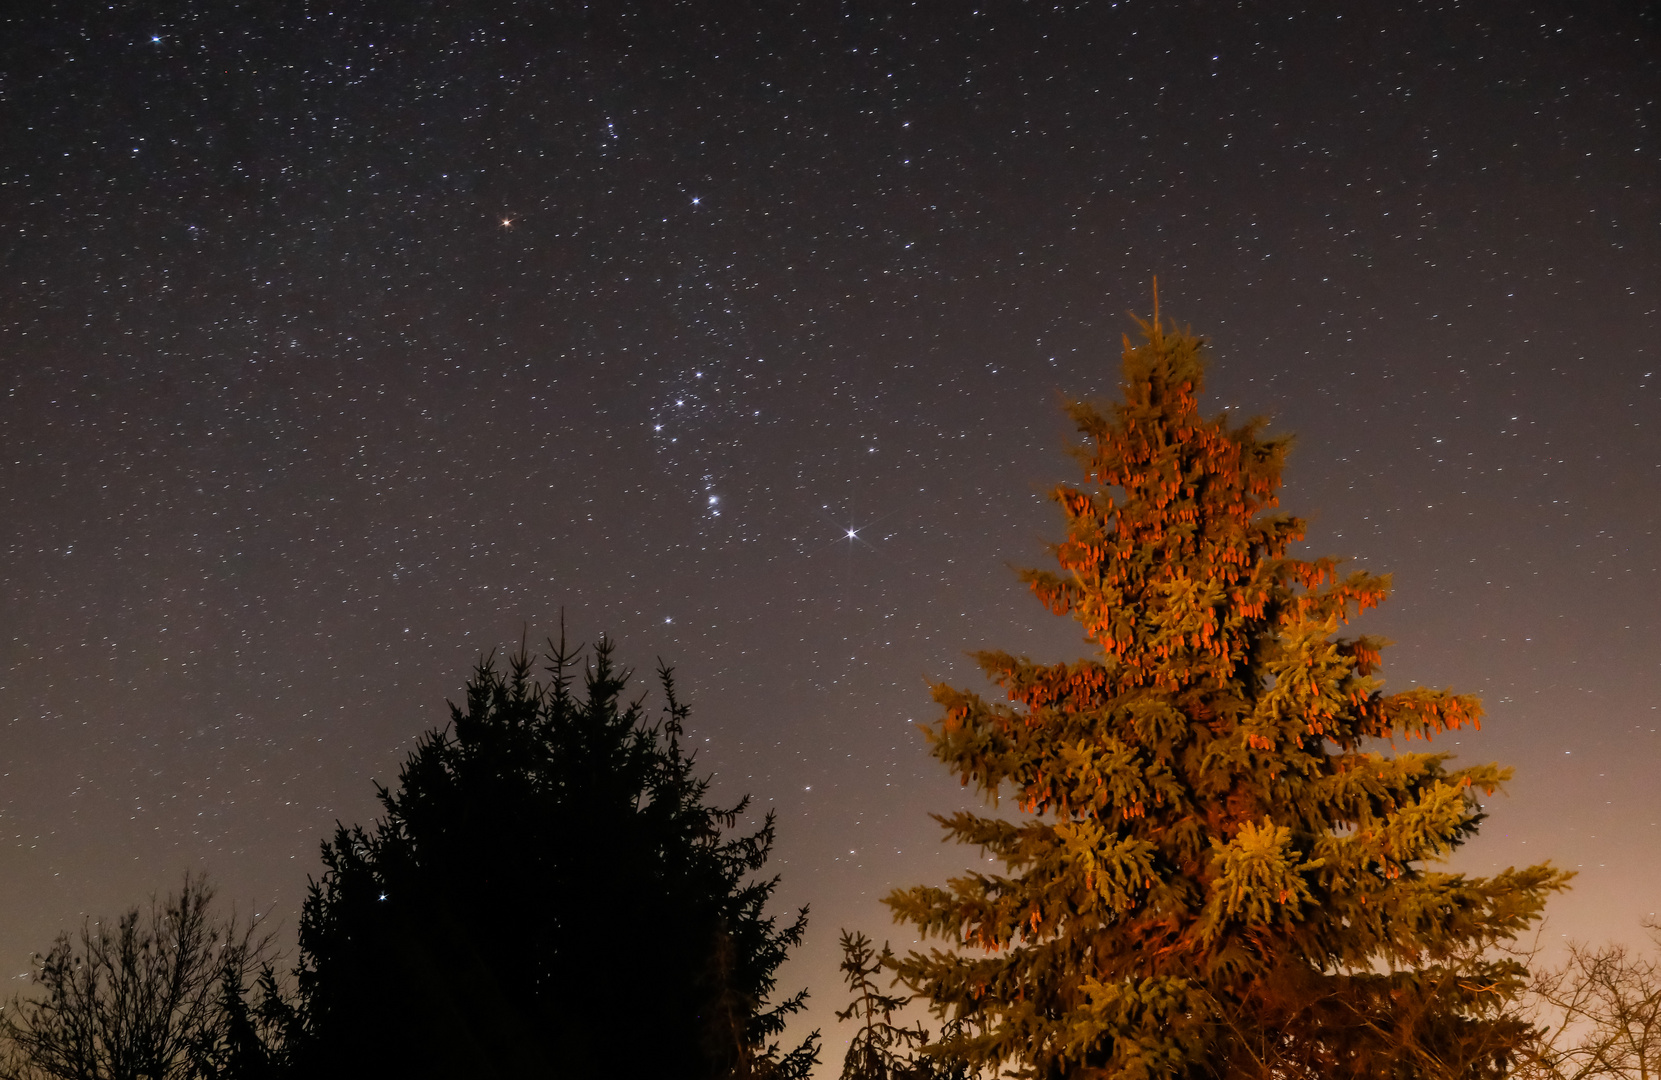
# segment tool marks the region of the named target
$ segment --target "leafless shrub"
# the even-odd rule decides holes
[[[1525,1080],[1592,1080],[1606,1077],[1621,1080],[1654,1080],[1661,1077],[1661,960],[1621,945],[1591,946],[1575,943],[1563,966],[1536,972],[1529,991],[1539,1031],[1512,1074]],[[1646,921],[1645,926],[1661,945],[1661,924]]]
[[[280,1047],[286,1005],[273,973],[271,935],[256,932],[255,921],[219,920],[211,913],[212,889],[202,876],[187,876],[179,892],[162,901],[152,898],[147,913],[135,906],[115,921],[86,919],[76,937],[61,933],[50,950],[34,957],[30,992],[15,996],[0,1013],[0,1080],[197,1080],[264,1073],[271,1067],[274,1047]]]

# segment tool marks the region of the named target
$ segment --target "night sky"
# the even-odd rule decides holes
[[[0,19],[0,851],[0,968],[14,980],[58,929],[210,871],[225,898],[292,927],[324,833],[375,814],[371,780],[386,782],[482,653],[556,633],[562,608],[573,638],[609,633],[643,674],[669,660],[693,702],[692,734],[723,798],[748,791],[779,812],[779,909],[812,903],[810,934],[784,985],[809,987],[831,1074],[840,1063],[835,935],[843,925],[909,945],[877,901],[892,886],[938,881],[976,855],[942,848],[928,814],[965,804],[912,725],[934,719],[929,679],[983,685],[964,652],[993,646],[1052,660],[1084,651],[1074,623],[1045,614],[1010,568],[1041,563],[1062,522],[1045,491],[1075,476],[1060,401],[1115,393],[1120,342],[1158,275],[1162,310],[1212,341],[1209,402],[1299,433],[1283,504],[1312,520],[1306,554],[1341,554],[1396,577],[1395,598],[1362,625],[1394,639],[1385,677],[1483,695],[1485,728],[1445,740],[1462,755],[1516,765],[1517,778],[1459,864],[1480,871],[1547,858],[1581,871],[1575,892],[1552,903],[1549,937],[1635,938],[1661,887],[1661,6],[1610,0],[1428,4],[1122,3],[343,3],[39,4]]]

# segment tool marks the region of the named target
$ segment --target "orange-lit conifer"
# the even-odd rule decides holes
[[[1385,746],[1479,724],[1476,698],[1422,688],[1386,695],[1376,674],[1385,641],[1340,633],[1352,617],[1387,597],[1389,577],[1340,571],[1338,560],[1289,558],[1304,523],[1275,509],[1288,439],[1199,414],[1203,342],[1154,314],[1139,347],[1125,341],[1123,401],[1107,410],[1072,404],[1088,486],[1057,488],[1068,536],[1053,549],[1061,570],[1022,575],[1050,611],[1075,617],[1098,652],[1075,663],[1041,664],[996,651],[976,657],[1008,703],[942,685],[933,691],[945,715],[928,733],[933,754],[992,801],[1012,796],[1020,815],[939,817],[951,840],[984,849],[1003,868],[891,894],[893,913],[947,946],[899,961],[898,974],[938,1012],[973,1031],[938,1048],[978,1066],[1013,1062],[1034,1077],[1483,1077],[1500,1075],[1526,1027],[1508,1008],[1526,972],[1488,949],[1527,928],[1568,876],[1546,864],[1479,879],[1433,867],[1475,832],[1483,816],[1478,800],[1510,776],[1495,764],[1452,769],[1448,754]]]

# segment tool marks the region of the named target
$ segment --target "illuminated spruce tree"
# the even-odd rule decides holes
[[[1546,864],[1479,879],[1433,867],[1475,833],[1483,815],[1476,793],[1492,793],[1511,773],[1492,764],[1452,769],[1447,753],[1398,751],[1395,744],[1479,723],[1476,698],[1422,688],[1386,695],[1376,674],[1383,640],[1339,635],[1349,618],[1385,599],[1389,577],[1339,572],[1337,560],[1288,558],[1304,523],[1274,511],[1288,439],[1199,415],[1203,342],[1159,321],[1157,311],[1140,347],[1125,343],[1121,405],[1071,405],[1088,485],[1054,492],[1068,519],[1068,537],[1053,549],[1062,570],[1022,575],[1050,611],[1075,617],[1096,649],[1092,658],[1049,666],[995,651],[976,656],[1009,703],[940,685],[933,692],[945,715],[929,732],[932,754],[994,803],[1011,797],[1019,813],[939,817],[950,839],[988,852],[1002,868],[888,896],[896,917],[947,946],[897,961],[900,978],[963,1033],[930,1049],[977,1067],[1011,1065],[1028,1077],[1484,1077],[1501,1075],[1529,1028],[1510,1007],[1527,972],[1489,948],[1527,929],[1568,876]]]

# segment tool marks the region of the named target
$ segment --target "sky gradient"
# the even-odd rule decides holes
[[[933,720],[929,680],[982,685],[964,653],[984,646],[1058,659],[1084,650],[1073,623],[1046,615],[1009,568],[1042,563],[1062,520],[1044,492],[1075,475],[1060,401],[1115,393],[1120,341],[1159,277],[1162,310],[1212,342],[1206,412],[1227,408],[1297,433],[1283,505],[1312,521],[1305,554],[1339,554],[1395,576],[1395,598],[1361,624],[1398,642],[1384,657],[1389,687],[1428,683],[1484,697],[1484,730],[1447,740],[1460,755],[1516,765],[1517,779],[1459,862],[1477,872],[1546,858],[1581,871],[1574,892],[1551,903],[1550,937],[1635,938],[1661,887],[1661,251],[1661,9],[1652,3],[1243,4],[511,4],[44,4],[0,19],[0,854],[0,969],[14,980],[59,928],[170,889],[187,869],[208,869],[226,897],[291,926],[326,832],[374,816],[372,780],[387,781],[481,654],[558,632],[611,635],[645,675],[660,657],[675,664],[716,789],[779,810],[780,909],[811,902],[810,936],[783,985],[809,987],[831,1074],[840,1062],[835,934],[843,925],[903,944],[878,900],[890,887],[940,880],[974,853],[942,850],[928,815],[963,803],[912,725]]]

